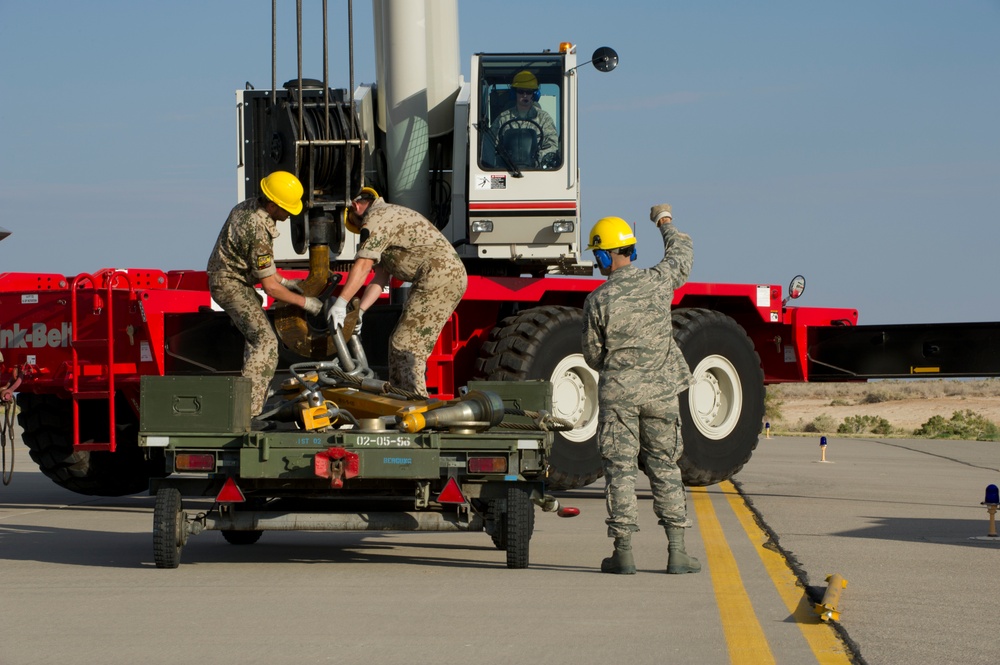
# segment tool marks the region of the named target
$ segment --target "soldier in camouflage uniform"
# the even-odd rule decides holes
[[[528,129],[534,132],[538,140],[537,150],[533,158],[533,163],[519,163],[518,166],[533,168],[552,162],[558,163],[559,135],[552,117],[537,103],[539,88],[537,77],[526,69],[513,76],[511,87],[514,104],[501,112],[491,126],[491,130],[497,141],[503,144],[503,134],[510,130]]]
[[[262,308],[263,302],[254,286],[259,282],[264,292],[273,299],[302,307],[311,314],[319,314],[323,307],[318,298],[303,296],[296,282],[277,274],[273,256],[273,239],[279,235],[275,224],[301,212],[303,188],[297,178],[289,172],[277,171],[264,178],[261,182],[262,196],[245,200],[233,208],[222,228],[208,262],[207,270],[211,297],[226,311],[245,338],[243,376],[250,378],[252,385],[251,413],[258,416],[263,409],[270,383],[278,364],[278,345],[276,337]]]
[[[389,352],[390,383],[400,389],[426,396],[426,364],[442,329],[460,301],[467,287],[467,273],[457,253],[442,233],[421,214],[404,207],[388,203],[367,186],[354,200],[348,213],[347,226],[359,233],[361,242],[345,284],[328,314],[331,330],[343,326],[348,302],[362,287],[372,269],[375,274],[360,298],[357,332],[367,309],[376,302],[391,277],[411,284],[410,292],[399,320],[391,336]]]
[[[614,554],[602,561],[602,573],[633,574],[637,571],[631,549],[631,533],[638,530],[635,486],[641,458],[653,492],[653,508],[668,536],[668,573],[691,573],[700,571],[700,563],[684,551],[684,529],[690,525],[681,475],[677,462],[683,451],[678,395],[691,385],[691,373],[672,335],[670,307],[674,290],[685,282],[692,266],[693,252],[690,237],[674,228],[669,204],[663,204],[652,208],[651,218],[662,233],[665,249],[663,260],[654,267],[643,270],[630,265],[635,258],[635,239],[629,224],[616,216],[602,219],[592,228],[589,249],[593,250],[602,273],[609,279],[587,297],[584,307],[583,352],[587,364],[599,373],[599,420],[598,439],[605,473],[608,535],[614,538]]]

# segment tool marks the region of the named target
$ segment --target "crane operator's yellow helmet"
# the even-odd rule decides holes
[[[533,73],[527,70],[523,70],[514,75],[512,80],[511,87],[517,89],[537,90],[539,86],[537,78]]]
[[[304,191],[303,186],[296,176],[286,171],[275,171],[262,179],[260,183],[261,190],[268,199],[294,216],[300,214],[303,207],[302,198]]]

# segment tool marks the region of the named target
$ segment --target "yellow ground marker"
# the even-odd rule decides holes
[[[731,482],[720,483],[720,488],[755,548],[775,587],[820,665],[838,665],[851,663],[845,647],[831,626],[820,621],[813,610],[812,604],[782,555],[764,546],[769,539],[757,524],[750,510]]]
[[[691,487],[690,491],[706,552],[707,564],[710,572],[731,663],[735,665],[764,665],[775,662],[774,658],[744,586],[734,557],[723,532],[705,487]]]

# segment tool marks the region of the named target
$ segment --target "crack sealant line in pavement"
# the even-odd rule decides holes
[[[760,558],[778,593],[820,665],[848,665],[851,661],[845,645],[838,635],[834,627],[822,622],[813,610],[813,604],[782,556],[770,543],[770,537],[760,529],[746,504],[731,482],[727,481],[720,485],[721,490]]]
[[[805,629],[812,627],[800,620],[800,612],[808,607],[810,613],[813,605],[821,600],[822,593],[809,586],[808,575],[793,554],[780,545],[778,536],[765,521],[739,482],[732,480],[719,485],[758,553],[775,586],[817,658],[819,663],[840,663],[849,662],[855,665],[867,665],[858,645],[850,638],[845,628],[838,621],[815,626],[835,630],[841,644],[849,651],[846,655],[850,659],[828,660],[820,659],[820,654],[831,653],[830,646],[823,639],[819,644],[819,651],[813,643],[814,631]],[[792,576],[798,591],[793,591],[785,579],[787,570]],[[812,621],[819,623],[819,618],[812,614]],[[752,514],[753,523],[749,522]]]
[[[707,559],[706,564],[710,572],[730,660],[735,665],[757,665],[774,664],[775,660],[741,578],[734,556],[728,544],[706,488],[693,486],[690,491],[698,521]]]

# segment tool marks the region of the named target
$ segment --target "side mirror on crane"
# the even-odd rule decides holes
[[[782,304],[783,306],[787,304],[789,300],[800,298],[804,292],[805,286],[805,278],[801,275],[796,275],[791,281],[788,288],[788,296],[783,300]]]
[[[600,47],[594,51],[591,62],[598,71],[607,73],[613,70],[617,67],[619,59],[616,51],[609,47]]]
[[[568,74],[587,64],[593,64],[596,69],[601,72],[609,72],[613,70],[617,67],[619,60],[617,52],[612,47],[600,47],[594,51],[590,61],[584,62],[567,71]]]

